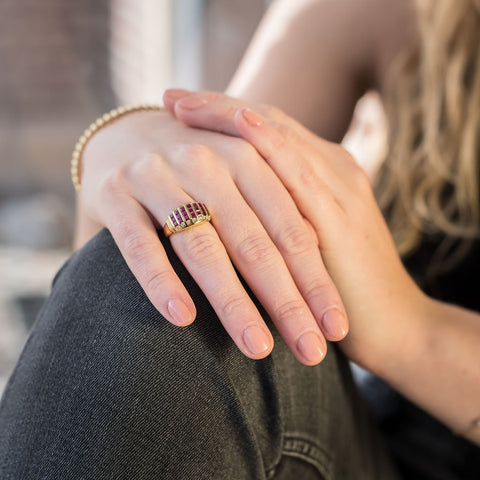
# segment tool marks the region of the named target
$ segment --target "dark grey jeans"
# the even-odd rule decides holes
[[[126,265],[109,232],[104,230],[68,261],[55,278],[52,291],[37,320],[4,394],[0,407],[0,476],[1,480],[138,479],[212,480],[293,479],[389,480],[396,478],[356,391],[345,359],[332,345],[324,363],[315,367],[306,367],[297,362],[285,346],[260,305],[256,302],[273,331],[276,343],[273,353],[262,361],[253,361],[243,356],[226,334],[207,300],[162,236],[170,260],[195,301],[198,312],[197,320],[187,328],[172,327],[152,306]]]

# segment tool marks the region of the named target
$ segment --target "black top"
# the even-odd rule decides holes
[[[480,479],[480,448],[453,434],[450,430],[407,400],[391,390],[385,395],[386,386],[376,379],[369,385],[371,399],[372,390],[382,392],[382,399],[388,399],[390,409],[384,409],[385,414],[380,420],[380,427],[403,474],[405,479],[459,480]],[[404,264],[409,272],[425,293],[434,298],[480,312],[480,290],[479,286],[480,254],[480,241],[475,242],[468,253],[459,264],[448,272],[438,273],[432,276],[427,274],[430,268],[439,244],[438,238],[425,237],[422,242],[420,248],[404,260]]]

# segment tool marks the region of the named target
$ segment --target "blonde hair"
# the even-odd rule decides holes
[[[386,106],[389,119],[389,154],[380,173],[376,191],[378,200],[385,214],[400,254],[406,256],[418,247],[424,235],[440,235],[443,239],[435,257],[436,268],[449,269],[462,259],[474,240],[479,237],[480,213],[479,185],[480,139],[480,0],[417,0],[419,38],[399,59],[392,71]]]

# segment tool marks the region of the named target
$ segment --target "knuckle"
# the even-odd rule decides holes
[[[242,240],[238,246],[238,253],[241,261],[249,266],[261,267],[266,268],[272,265],[274,258],[274,249],[267,237],[259,233],[253,233]]]
[[[280,321],[294,321],[305,316],[306,309],[303,303],[297,300],[291,300],[284,303],[277,307],[275,311],[276,318]]]
[[[184,247],[184,251],[187,257],[188,262],[200,265],[206,265],[216,261],[218,259],[221,252],[221,246],[216,237],[208,231],[204,233],[198,233],[192,234],[189,240]]]
[[[101,199],[109,199],[115,197],[124,192],[125,192],[127,183],[127,176],[126,172],[124,168],[119,168],[105,177],[102,181],[100,185],[100,193]]]
[[[301,190],[305,189],[310,190],[317,190],[320,184],[318,176],[316,171],[312,164],[307,162],[303,162],[301,166],[299,166],[298,176],[298,180],[297,185]]]
[[[221,310],[222,317],[226,318],[230,317],[236,313],[245,309],[246,303],[245,298],[238,296],[230,296],[222,303]]]
[[[310,280],[308,285],[305,290],[305,298],[315,298],[319,297],[327,299],[332,297],[334,293],[334,289],[331,283],[328,278],[322,277],[318,277]],[[336,299],[336,294],[334,298]],[[337,301],[334,303],[337,304]]]
[[[222,110],[222,116],[223,118],[232,119],[235,115],[238,109],[238,105],[235,105],[229,102],[228,102],[223,105]]]
[[[287,255],[304,255],[309,253],[314,245],[312,236],[305,224],[302,225],[293,224],[285,226],[279,239],[279,246],[281,251]]]
[[[129,176],[134,177],[132,178],[148,179],[160,172],[162,167],[162,157],[158,154],[150,153],[140,157],[138,160],[137,160],[129,167],[128,172]]]
[[[189,174],[198,177],[203,177],[207,174],[211,174],[217,170],[218,160],[216,155],[208,146],[198,143],[194,143],[192,144],[182,145],[179,157],[180,159],[179,166],[181,170],[189,172]]]
[[[165,270],[160,270],[146,274],[145,290],[149,292],[155,292],[164,287],[167,283],[172,281],[172,273]]]
[[[124,237],[123,244],[124,248],[128,256],[134,261],[143,260],[146,254],[151,250],[151,246],[147,240],[139,233],[134,230],[132,231],[131,227],[130,227],[123,224],[119,225],[119,234]]]
[[[277,134],[272,138],[272,142],[275,148],[280,150],[281,149],[294,146],[297,142],[297,137],[296,133],[292,127],[285,124],[280,123],[275,126]]]

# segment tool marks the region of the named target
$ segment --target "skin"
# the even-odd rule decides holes
[[[241,350],[252,358],[262,358],[273,349],[273,341],[237,279],[226,256],[226,251],[271,315],[289,346],[301,363],[312,365],[321,361],[326,351],[325,337],[329,340],[340,340],[348,332],[348,324],[340,297],[322,263],[310,225],[300,218],[298,210],[268,173],[259,177],[241,169],[236,173],[231,170],[230,195],[212,190],[206,177],[205,189],[196,177],[193,193],[215,212],[214,221],[219,237],[203,237],[203,241],[214,243],[217,261],[192,269],[199,255],[191,263],[190,271],[211,301],[224,325],[239,325],[233,338]],[[380,0],[364,0],[361,9],[355,0],[325,1],[275,2],[265,19],[229,89],[242,97],[257,101],[261,99],[289,110],[303,123],[316,129],[324,138],[339,140],[346,129],[357,98],[368,88],[375,84],[376,73],[399,46],[401,39],[378,42],[374,27],[379,25],[378,16],[391,25],[390,32],[405,31],[394,27],[406,14],[402,8],[385,8]],[[163,189],[155,189],[155,205],[165,205],[161,212],[144,207],[139,195],[150,190],[143,181],[151,178],[148,162],[154,171],[168,163],[174,170],[176,144],[171,143],[167,128],[175,128],[169,115],[147,112],[120,119],[102,130],[89,142],[82,159],[82,192],[79,196],[75,246],[79,248],[104,225],[110,229],[129,265],[152,302],[167,319],[179,325],[190,324],[195,315],[195,306],[167,262],[154,228],[163,225],[168,212],[189,199],[182,184],[185,173],[176,172],[177,200],[162,197]],[[234,212],[245,211],[244,195],[254,201],[253,210],[264,226],[264,231],[255,237],[252,232],[259,232],[258,220],[253,216],[241,216],[247,235],[239,245],[238,236],[229,235],[228,224],[222,222],[224,205],[231,205]],[[172,243],[180,256],[196,247],[201,230],[185,232],[172,237]],[[198,157],[192,150],[208,142],[209,138],[184,130],[175,135],[177,143],[192,147],[183,157]],[[224,285],[224,278],[229,278],[230,294],[220,297],[214,285]],[[272,210],[269,199],[283,210],[266,226]],[[205,155],[222,160],[222,154],[199,148]],[[250,323],[261,328],[252,334],[244,333]],[[252,180],[261,180],[261,187],[251,190]],[[262,252],[261,258],[253,258],[247,252]],[[138,163],[144,166],[143,174],[139,165],[132,175],[131,167]],[[248,337],[255,345],[249,348],[245,341]],[[243,187],[240,193],[235,187],[240,181]],[[248,156],[256,157],[251,147]],[[230,148],[241,148],[239,142]],[[302,92],[293,97],[291,91]],[[280,281],[279,289],[271,289]]]
[[[250,109],[253,105],[214,92],[199,92],[178,97],[178,91],[166,92],[165,102],[171,112],[187,124],[240,136],[252,144],[286,187],[303,215],[310,221],[319,240],[319,246],[325,265],[341,294],[351,323],[350,334],[339,344],[349,358],[384,379],[402,393],[455,431],[465,431],[478,414],[478,400],[480,396],[478,349],[480,342],[480,314],[434,300],[422,293],[403,267],[386,224],[376,202],[367,176],[347,151],[338,145],[319,138],[277,109],[270,109],[268,116],[261,116]],[[465,436],[480,445],[479,429],[473,429]],[[193,103],[202,106],[191,109]]]
[[[90,141],[83,156],[82,193],[79,198],[77,247],[103,226],[109,228],[132,270],[156,307],[173,323],[189,324],[195,316],[194,305],[165,258],[155,231],[173,208],[194,198],[206,203],[213,212],[214,221],[170,237],[173,247],[206,294],[237,346],[252,359],[266,356],[273,346],[272,338],[239,283],[230,262],[231,258],[273,319],[295,356],[308,366],[319,362],[325,354],[325,339],[340,340],[346,333],[345,311],[351,322],[351,332],[341,345],[348,356],[393,385],[398,390],[456,431],[465,431],[477,415],[480,392],[477,347],[480,335],[478,314],[429,299],[419,291],[402,266],[372,194],[368,180],[347,153],[337,145],[317,137],[339,142],[347,127],[356,101],[367,88],[383,89],[390,64],[415,29],[409,2],[374,0],[307,0],[296,2],[278,0],[269,11],[228,90],[244,102],[206,92],[169,91],[164,100],[169,110],[183,123],[215,132],[188,129],[167,113],[142,113],[129,115],[104,128]],[[471,440],[480,444],[478,428],[465,434]],[[247,116],[244,107],[249,106],[260,117]],[[314,268],[305,269],[305,258],[312,258]],[[336,312],[336,317],[327,322],[328,312]],[[258,329],[247,334],[249,325]],[[241,226],[232,220],[242,218]]]

